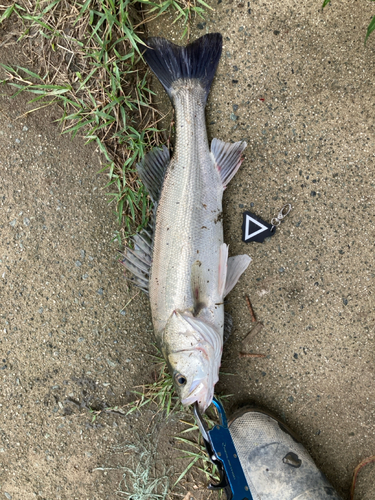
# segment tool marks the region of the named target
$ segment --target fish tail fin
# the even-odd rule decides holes
[[[150,38],[145,41],[147,47],[143,54],[144,59],[160,81],[171,99],[172,101],[172,90],[173,84],[176,80],[185,79],[196,79],[205,91],[206,100],[220,59],[222,48],[222,37],[220,33],[213,33],[205,35],[184,47],[179,46],[163,38],[157,37]]]

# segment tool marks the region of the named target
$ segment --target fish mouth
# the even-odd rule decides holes
[[[183,405],[189,405],[195,403],[199,398],[199,394],[203,389],[204,391],[204,386],[203,382],[198,382],[198,385],[190,392],[188,396],[181,401]]]
[[[207,388],[203,382],[198,382],[198,385],[190,392],[188,396],[181,401],[183,405],[188,405],[192,404],[196,402],[198,404],[199,410],[203,413],[210,405],[212,401],[213,397],[213,390],[211,391]]]

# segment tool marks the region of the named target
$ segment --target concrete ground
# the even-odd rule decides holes
[[[224,350],[218,394],[233,394],[226,406],[228,412],[251,401],[276,413],[297,433],[323,471],[344,498],[348,498],[353,469],[362,459],[375,454],[374,314],[374,244],[375,240],[374,179],[374,63],[375,34],[363,45],[366,29],[374,12],[372,3],[334,0],[322,13],[319,2],[218,1],[204,20],[194,20],[191,40],[207,32],[221,31],[224,41],[223,54],[207,107],[208,136],[228,141],[247,140],[246,160],[224,195],[224,228],[231,255],[247,252],[254,260],[230,296],[227,309],[233,316],[235,329]],[[112,499],[120,496],[115,492],[129,458],[127,445],[140,443],[153,413],[125,417],[112,412],[93,420],[91,410],[128,404],[134,386],[150,380],[152,327],[147,299],[126,284],[112,238],[116,228],[115,218],[101,189],[106,180],[97,173],[101,166],[98,152],[78,137],[61,136],[54,120],[60,115],[57,108],[46,108],[30,115],[26,95],[10,100],[11,89],[3,87],[0,102],[0,214],[1,375],[0,438],[0,499]],[[249,210],[269,221],[286,202],[294,207],[273,238],[261,244],[241,242],[242,211]],[[173,439],[176,422],[164,422],[154,418],[164,444],[159,462],[179,473]],[[249,293],[257,319],[265,325],[247,347],[250,352],[266,354],[264,359],[239,358],[243,340],[252,326],[244,295]],[[361,471],[355,500],[374,500],[375,464]],[[166,16],[150,25],[150,34],[165,36],[178,43],[182,29]],[[16,64],[23,57],[18,49],[0,53],[1,61]],[[187,484],[194,498],[209,498],[212,494]],[[168,106],[158,85],[162,109]]]

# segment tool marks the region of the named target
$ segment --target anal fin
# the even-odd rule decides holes
[[[211,147],[211,151],[219,171],[224,188],[227,186],[238,170],[243,160],[242,158],[242,154],[248,143],[241,141],[234,143],[227,143],[216,138],[212,140]]]

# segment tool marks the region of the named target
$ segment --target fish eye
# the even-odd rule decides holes
[[[186,384],[187,380],[182,374],[179,373],[175,375],[175,380],[179,386],[184,386]]]

